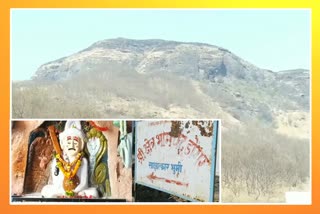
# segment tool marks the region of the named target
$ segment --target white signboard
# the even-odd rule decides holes
[[[207,120],[205,121],[186,121],[146,121],[136,122],[136,157],[135,182],[147,186],[193,201],[213,201],[214,185],[214,181],[218,128],[218,121]]]

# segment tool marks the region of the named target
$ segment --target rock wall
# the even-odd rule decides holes
[[[12,124],[11,147],[11,165],[12,163],[11,170],[11,195],[21,195],[24,190],[24,181],[26,173],[27,160],[28,146],[29,137],[31,132],[38,127],[44,122],[40,120],[35,120],[33,121],[13,121]]]

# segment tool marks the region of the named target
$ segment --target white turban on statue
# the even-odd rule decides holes
[[[84,147],[84,143],[85,135],[82,130],[80,121],[70,121],[68,120],[65,125],[65,127],[64,131],[59,134],[60,144],[60,145],[63,149],[63,143],[66,142],[67,137],[69,136],[73,137],[74,136],[81,138],[81,149],[82,151]]]

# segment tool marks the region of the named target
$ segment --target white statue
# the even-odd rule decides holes
[[[56,152],[55,159],[53,160],[51,172],[52,174],[52,184],[47,185],[42,189],[41,194],[45,197],[80,196],[84,196],[96,198],[98,197],[98,193],[96,189],[88,187],[88,163],[87,159],[83,156],[84,140],[85,136],[81,129],[81,125],[80,121],[67,121],[65,126],[65,130],[59,135],[61,151],[58,144],[55,148]]]

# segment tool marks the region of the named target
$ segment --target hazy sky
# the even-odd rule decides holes
[[[96,10],[92,9],[86,10],[29,10],[13,9],[11,13],[11,68],[12,80],[21,80],[30,79],[40,65],[77,52],[100,40],[112,38],[123,37],[133,39],[161,39],[191,42],[198,42],[207,43],[223,47],[259,67],[276,71],[297,68],[310,68],[310,40],[310,10],[304,10],[184,10],[135,10],[131,9],[123,10]]]

